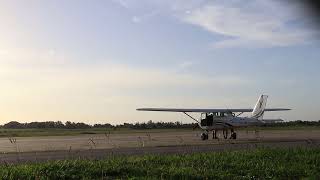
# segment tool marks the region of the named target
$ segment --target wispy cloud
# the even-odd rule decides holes
[[[8,49],[0,49],[0,60],[1,68],[10,67],[23,67],[27,66],[31,67],[33,66],[37,67],[62,65],[70,61],[65,58],[64,55],[57,53],[55,49],[42,49],[22,48],[12,48]]]
[[[140,23],[144,21],[146,21],[151,18],[159,14],[160,12],[158,10],[154,10],[149,13],[147,13],[140,15],[136,15],[132,17],[132,22],[136,23]]]
[[[205,87],[213,85],[223,87],[244,84],[249,82],[245,79],[235,76],[228,75],[224,76],[216,76],[214,77],[189,73],[177,72],[177,69],[185,69],[195,64],[190,61],[186,61],[174,67],[165,69],[153,67],[136,67],[113,63],[116,60],[108,61],[110,60],[101,61],[100,63],[91,65],[82,65],[73,59],[74,57],[59,53],[52,49],[46,50],[24,49],[13,49],[5,51],[3,49],[0,54],[0,72],[3,76],[1,77],[2,81],[10,82],[10,78],[6,81],[6,75],[10,75],[12,77],[16,77],[15,79],[27,80],[38,82],[38,80],[44,80],[42,83],[46,84],[45,87],[51,87],[51,84],[56,84],[53,86],[70,87],[76,87],[79,81],[79,88],[87,86],[91,88],[93,87],[97,87],[104,84],[111,88],[117,89],[122,88],[147,88],[170,87],[186,87],[201,86]],[[97,86],[92,86],[94,82]],[[17,85],[21,84],[19,81]]]
[[[194,65],[194,63],[190,61],[186,61],[182,62],[181,65],[180,63],[178,68],[181,69],[186,69]]]
[[[111,0],[115,3],[118,4],[123,7],[128,9],[129,7],[129,5],[127,1],[125,0]]]
[[[172,16],[176,16],[176,13],[184,12],[188,11],[197,7],[207,0],[111,0],[115,3],[130,11],[134,14],[136,14],[131,17],[132,22],[136,23],[140,23],[148,20],[160,14],[164,14]]]
[[[302,26],[297,26],[297,22],[302,21],[303,20],[295,8],[290,6],[288,7],[283,4],[272,1],[257,1],[255,0],[246,2],[232,1],[225,2],[217,1],[210,3],[208,3],[187,13],[181,17],[182,21],[198,26],[214,34],[223,36],[224,40],[213,43],[213,46],[221,48],[226,47],[259,47],[288,46],[302,44],[312,35],[313,32]]]
[[[300,4],[294,2],[290,3],[277,1],[273,0],[267,1],[254,0],[246,1],[233,0],[227,1],[218,0],[214,1],[202,0],[151,0],[147,1],[143,0],[139,1],[118,0],[114,0],[126,8],[136,8],[135,14],[142,14],[131,17],[133,22],[138,23],[151,18],[161,13],[165,13],[182,21],[202,28],[216,36],[219,36],[221,40],[212,43],[214,48],[237,47],[283,47],[304,44],[316,34],[316,31],[305,26],[307,20],[302,14],[299,8]]]
[[[32,49],[25,50],[21,49],[15,50],[3,50],[0,54],[0,79],[2,86],[0,93],[2,94],[0,106],[6,114],[2,114],[2,118],[26,120],[30,119],[37,120],[51,119],[70,120],[86,120],[85,118],[90,117],[91,119],[102,120],[107,117],[110,119],[116,118],[118,114],[114,112],[134,111],[138,104],[147,102],[151,103],[168,102],[186,102],[186,97],[182,98],[184,91],[195,92],[200,89],[210,91],[232,88],[236,86],[245,86],[252,83],[245,78],[231,75],[213,77],[209,76],[178,72],[176,70],[178,67],[164,69],[155,67],[136,67],[114,63],[117,61],[102,61],[98,64],[82,65],[76,61],[73,57],[66,55],[54,50],[43,50],[43,51]],[[193,63],[186,62],[180,66],[188,67]],[[150,99],[147,94],[151,93],[159,92]],[[170,100],[163,98],[171,93]],[[190,104],[195,97],[189,97]]]

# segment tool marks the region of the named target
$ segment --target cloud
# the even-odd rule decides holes
[[[133,91],[139,90],[144,91],[162,90],[167,91],[171,89],[179,90],[180,89],[193,89],[194,87],[206,89],[213,87],[222,89],[232,87],[238,85],[245,85],[250,82],[246,79],[235,76],[217,76],[213,77],[193,74],[176,71],[176,69],[187,68],[193,64],[190,62],[186,62],[175,68],[163,69],[152,67],[136,67],[112,63],[102,63],[112,61],[102,61],[98,64],[88,65],[83,65],[72,60],[74,58],[62,55],[57,52],[52,50],[46,51],[29,50],[27,51],[10,51],[2,56],[0,56],[0,79],[3,85],[2,92],[6,91],[20,96],[22,88],[27,93],[25,97],[33,97],[43,94],[45,98],[53,92],[61,95],[67,97],[70,92],[81,95],[94,97],[99,96],[95,93],[106,96],[111,95],[127,95],[121,94],[124,90]]]
[[[160,14],[172,15],[176,13],[176,12],[187,11],[190,9],[197,7],[206,0],[113,0],[111,1],[121,6],[133,14],[136,14],[131,17],[132,22],[136,23],[140,23],[156,16]]]
[[[129,5],[127,1],[125,0],[112,0],[113,2],[118,4],[123,7],[127,9],[129,8]]]
[[[186,61],[182,62],[181,65],[180,63],[178,68],[181,70],[186,69],[194,65],[194,62],[189,61]]]
[[[293,22],[298,22],[302,23],[303,19],[294,8],[286,7],[282,4],[271,1],[252,1],[239,3],[238,1],[229,1],[227,2],[215,1],[211,3],[207,3],[199,8],[194,9],[180,16],[181,20],[187,23],[198,26],[216,35],[221,35],[224,39],[213,44],[214,47],[222,48],[227,47],[260,47],[289,46],[302,44],[312,35],[312,32],[306,28],[298,25]]]
[[[73,87],[79,85],[78,88],[87,88],[85,87],[105,89],[113,93],[120,92],[119,90],[127,89],[132,90],[156,90],[160,88],[164,90],[173,89],[180,89],[197,87],[198,88],[203,88],[215,86],[215,88],[226,88],[238,85],[245,85],[250,82],[242,77],[230,76],[219,76],[213,77],[182,73],[174,71],[174,69],[166,69],[134,67],[118,64],[99,64],[98,66],[84,67],[75,67],[64,69],[63,71],[59,70],[54,78],[58,78],[62,81],[70,81],[63,84],[66,85],[70,82],[70,86]]]
[[[100,60],[100,63],[96,63],[91,65],[86,64],[84,65],[74,60],[74,57],[59,53],[59,52],[53,49],[44,50],[34,49],[12,49],[8,50],[0,50],[0,72],[5,80],[5,75],[15,76],[19,79],[31,80],[29,81],[43,79],[44,85],[48,82],[47,86],[51,87],[51,79],[59,86],[59,82],[67,82],[62,84],[65,86],[75,86],[79,83],[82,87],[86,86],[90,87],[95,82],[97,87],[103,84],[116,89],[119,88],[149,88],[166,87],[195,86],[207,86],[211,84],[226,86],[237,84],[246,83],[246,81],[236,76],[218,76],[212,77],[186,73],[177,70],[185,69],[190,67],[195,64],[190,61],[186,61],[174,67],[165,69],[153,67],[135,67],[110,62],[117,62],[114,60]]]
[[[137,15],[132,17],[132,22],[137,23],[141,23],[142,21],[146,21],[151,18],[159,14],[159,11],[155,10],[153,11],[149,12],[151,13],[146,13],[141,15]]]
[[[0,63],[2,68],[5,67],[24,66],[22,67],[29,66],[48,66],[50,65],[53,66],[66,64],[68,60],[64,57],[64,55],[57,53],[55,49],[37,49],[17,48],[12,48],[8,49],[0,49]]]
[[[136,23],[140,23],[141,22],[141,18],[137,16],[133,16],[132,19],[133,22]]]
[[[171,68],[141,67],[137,67],[114,63],[109,63],[117,61],[106,60],[93,64],[82,64],[78,62],[72,57],[55,50],[19,49],[14,50],[2,50],[0,56],[0,80],[2,85],[0,90],[1,98],[0,107],[3,113],[0,120],[9,120],[16,119],[25,121],[32,120],[64,120],[87,121],[89,119],[95,120],[114,119],[119,119],[118,115],[128,111],[133,115],[135,108],[142,105],[151,104],[172,104],[180,105],[186,103],[192,104],[196,101],[200,102],[201,93],[211,93],[224,89],[231,89],[235,87],[245,86],[251,82],[245,78],[231,75],[225,76],[208,76],[177,72],[178,66]],[[130,119],[129,115],[123,115],[122,120]],[[186,62],[183,66],[188,66],[191,64]]]
[[[212,47],[216,48],[237,47],[282,47],[305,44],[310,42],[317,32],[309,27],[305,27],[309,20],[301,12],[301,4],[294,2],[287,3],[273,0],[267,1],[254,0],[246,1],[235,0],[225,1],[217,0],[215,1],[203,0],[132,0],[112,0],[136,14],[130,19],[135,23],[140,23],[153,17],[160,14],[168,15],[177,18],[185,23],[194,25],[202,28],[216,36],[221,40],[212,43]]]

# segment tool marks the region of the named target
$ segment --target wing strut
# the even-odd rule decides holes
[[[183,113],[198,123],[200,122],[193,117],[185,112],[183,112]]]
[[[237,115],[235,116],[238,117],[244,113],[245,112],[241,112]]]

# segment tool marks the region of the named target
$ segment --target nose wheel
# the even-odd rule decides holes
[[[234,131],[233,133],[232,131],[230,139],[237,139],[237,135]]]
[[[237,139],[237,136],[236,131],[235,133],[233,129],[231,129],[231,134],[230,139]]]
[[[231,133],[229,139],[237,139],[237,136],[236,131],[235,133],[233,129],[231,129]],[[223,133],[224,139],[228,139],[228,133],[229,135],[228,129],[224,129],[226,130],[223,130]]]

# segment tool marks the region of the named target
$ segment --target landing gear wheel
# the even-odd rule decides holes
[[[213,139],[218,139],[217,136],[217,130],[213,130]]]
[[[223,130],[223,133],[224,139],[228,139],[228,130],[226,129],[227,130]]]
[[[204,142],[204,140],[208,140],[208,134],[204,133],[201,134],[201,138]]]
[[[232,132],[230,138],[231,139],[237,139],[237,134],[234,132]]]

